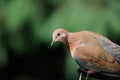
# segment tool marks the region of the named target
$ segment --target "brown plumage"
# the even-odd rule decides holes
[[[71,55],[75,60],[78,64],[79,66],[83,68],[83,70],[86,70],[86,72],[92,71],[93,72],[99,72],[104,75],[118,77],[120,77],[120,46],[119,46],[111,41],[105,37],[103,37],[103,36],[93,32],[88,31],[74,32],[69,32],[63,29],[58,29],[53,32],[53,42],[51,44],[52,46],[54,42],[59,41],[63,42],[68,48],[70,51]]]

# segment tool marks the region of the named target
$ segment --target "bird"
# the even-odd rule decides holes
[[[119,77],[120,77],[120,46],[116,44],[110,40],[106,37],[94,32],[90,31],[84,31],[74,32],[70,32],[62,28],[59,28],[55,30],[52,35],[52,40],[51,45],[52,47],[55,42],[61,42],[65,44],[65,45],[68,49],[69,50],[72,57],[76,62],[80,68],[79,69],[87,74],[86,76],[86,80],[87,80],[89,75],[92,74],[99,73],[106,76]]]

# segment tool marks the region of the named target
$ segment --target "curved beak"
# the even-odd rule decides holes
[[[51,46],[54,46],[52,45],[56,42],[55,41],[54,39],[51,43]]]

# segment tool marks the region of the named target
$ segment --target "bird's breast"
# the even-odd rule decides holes
[[[74,58],[78,65],[84,67],[86,69],[93,70],[98,72],[100,71],[115,72],[119,70],[120,72],[120,64],[118,64],[112,56],[110,56],[106,57],[104,50],[98,47],[97,49],[97,47],[93,47],[91,48],[90,46],[86,46],[86,45],[85,43],[81,43],[79,47],[74,48],[70,48],[72,49],[71,54],[73,58]]]

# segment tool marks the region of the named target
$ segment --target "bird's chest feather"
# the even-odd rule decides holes
[[[97,39],[93,37],[93,38],[90,36],[83,36],[85,37],[79,36],[81,37],[76,39],[72,37],[72,40],[69,41],[69,46],[71,47],[69,47],[71,54],[71,55],[75,60],[78,64],[80,66],[81,66],[86,69],[97,71],[106,71],[110,72],[109,71],[113,72],[117,71],[118,68],[120,70],[119,66],[120,68],[120,66],[115,60],[113,56],[107,53],[106,52],[104,48],[102,47]],[[73,42],[75,43],[72,43]]]
[[[117,63],[113,62],[114,60],[112,57],[111,60],[107,60],[111,57],[108,58],[105,56],[104,51],[101,47],[99,47],[92,45],[91,46],[85,43],[80,43],[82,44],[78,47],[72,48],[73,50],[71,52],[72,57],[74,58],[78,65],[83,67],[83,68],[99,72],[100,71],[117,71],[115,69],[119,68],[115,66],[113,65]]]
[[[102,52],[103,54],[102,50],[98,53],[97,54],[97,50],[101,49],[99,47],[95,47],[94,45],[83,42],[80,42],[75,45],[77,46],[73,46],[71,49],[71,54],[72,56],[78,64],[79,65],[87,69],[95,70],[96,71],[100,71],[99,65],[98,63],[99,61],[101,66],[102,65],[103,67],[105,63],[104,62],[100,62],[99,60],[100,57],[102,57]],[[77,45],[78,44],[80,45]],[[80,47],[77,47],[78,46]]]

